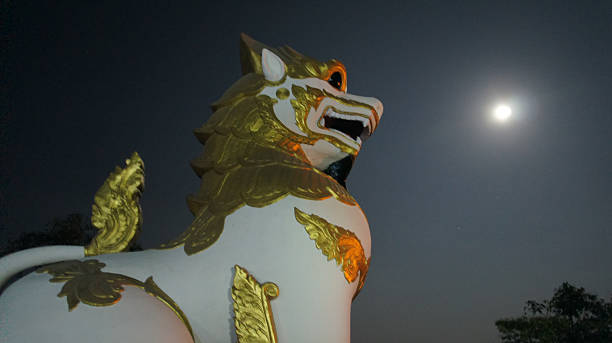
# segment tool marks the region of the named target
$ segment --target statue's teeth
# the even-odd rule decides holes
[[[339,113],[335,112],[330,108],[326,110],[324,117],[326,116],[347,120],[356,121],[360,121],[364,127],[368,126],[369,132],[370,133],[371,133],[371,129],[369,121],[365,118],[357,116],[353,116]]]

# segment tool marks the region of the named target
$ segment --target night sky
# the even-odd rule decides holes
[[[192,222],[184,197],[198,189],[199,180],[188,164],[203,149],[191,132],[211,115],[209,107],[240,76],[239,33],[244,32],[271,46],[288,45],[319,60],[338,59],[347,66],[349,93],[378,97],[386,107],[380,127],[364,147],[348,179],[348,187],[366,213],[371,227],[373,258],[365,288],[352,306],[352,342],[384,342],[479,343],[499,341],[494,320],[520,314],[525,300],[549,298],[564,280],[608,299],[612,290],[612,1],[577,2],[410,2],[260,2],[200,1],[178,7],[158,2],[65,2],[51,7],[47,2],[2,1],[2,85],[0,139],[0,240],[5,241],[21,232],[39,230],[53,218],[77,212],[89,215],[94,194],[112,169],[136,150],[146,163],[146,189],[141,203],[145,214],[141,244],[150,248],[177,235]],[[491,121],[492,107],[501,101],[510,105],[515,113],[504,125]]]

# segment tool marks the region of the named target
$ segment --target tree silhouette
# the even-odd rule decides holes
[[[84,221],[84,215],[77,213],[72,213],[63,218],[54,218],[51,222],[46,225],[46,229],[40,231],[34,232],[23,233],[15,239],[9,242],[0,252],[0,257],[10,253],[30,248],[52,245],[79,245],[83,246],[87,245],[96,234],[97,229],[91,225],[88,221]],[[135,243],[130,247],[130,251],[144,250],[139,244]]]
[[[51,222],[47,224],[45,229],[40,231],[34,232],[23,233],[15,239],[8,242],[0,249],[0,257],[21,250],[43,246],[56,245],[78,245],[83,246],[87,245],[96,234],[97,229],[90,224],[89,221],[85,221],[84,215],[77,213],[72,213],[63,218],[54,218]],[[24,270],[13,276],[4,284],[0,286],[0,294],[12,283],[23,276],[35,270],[39,266],[34,266]],[[137,243],[132,243],[128,251],[139,251],[144,249]],[[5,230],[5,228],[0,228],[0,230]]]
[[[612,343],[612,299],[608,302],[592,294],[587,293],[584,288],[577,288],[566,282],[556,289],[552,299],[539,302],[531,300],[526,302],[523,315],[517,318],[501,319],[495,322],[503,343]]]

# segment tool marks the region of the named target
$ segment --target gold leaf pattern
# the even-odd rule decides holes
[[[144,282],[121,274],[109,273],[101,271],[105,264],[94,259],[84,261],[72,260],[49,264],[38,269],[37,273],[47,273],[53,276],[49,281],[53,283],[65,282],[57,297],[66,297],[69,311],[73,310],[81,302],[87,305],[100,307],[112,305],[120,301],[124,290],[123,286],[134,286],[145,290],[148,294],[157,298],[169,307],[185,325],[193,338],[192,330],[189,321],[176,302],[162,290],[150,277]]]
[[[279,287],[272,283],[259,284],[256,279],[240,266],[236,265],[232,289],[232,297],[235,316],[234,321],[238,339],[238,343],[276,343],[277,339],[272,310],[270,304],[270,300],[276,298],[279,294]]]
[[[327,257],[327,260],[335,260],[337,264],[342,266],[343,273],[348,283],[353,283],[359,275],[358,287],[353,298],[353,300],[363,287],[369,266],[370,259],[366,260],[364,251],[360,241],[354,233],[339,226],[330,223],[324,219],[314,214],[308,214],[294,207],[295,218],[298,222],[303,225],[311,240],[313,240],[317,249],[321,250],[322,254]]]
[[[94,203],[92,207],[92,225],[99,230],[88,246],[85,247],[85,256],[91,256],[124,251],[128,249],[131,242],[138,236],[142,222],[142,213],[139,200],[144,187],[144,163],[135,151],[130,158],[126,160],[126,167],[122,170],[119,166],[109,176],[94,196]]]

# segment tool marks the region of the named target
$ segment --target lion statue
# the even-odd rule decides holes
[[[5,342],[240,342],[350,342],[350,304],[363,286],[370,262],[370,231],[366,216],[345,187],[345,180],[362,145],[380,123],[383,107],[378,99],[347,94],[346,69],[339,61],[318,62],[288,47],[270,48],[242,34],[240,55],[243,76],[212,105],[213,114],[203,126],[195,130],[196,137],[204,146],[203,153],[190,163],[201,180],[200,189],[186,200],[195,219],[180,236],[154,250],[126,252],[139,232],[142,220],[139,198],[144,186],[144,164],[136,152],[127,160],[124,168],[116,168],[95,195],[92,210],[92,224],[99,230],[89,246],[52,246],[23,250],[0,259],[0,284],[22,270],[34,267],[38,269],[15,281],[0,295],[0,341]]]

